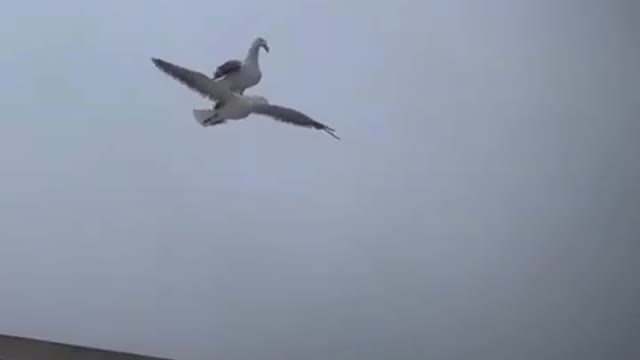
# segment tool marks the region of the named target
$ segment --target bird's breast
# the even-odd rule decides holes
[[[247,71],[246,75],[246,79],[245,79],[249,85],[253,85],[257,84],[260,80],[262,75],[260,70],[258,69],[251,69]]]
[[[240,97],[232,99],[224,104],[218,111],[221,117],[228,119],[242,119],[246,117],[250,114],[251,110],[251,106],[245,98]]]

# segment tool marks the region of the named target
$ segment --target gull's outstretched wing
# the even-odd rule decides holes
[[[214,101],[221,101],[225,99],[232,93],[224,86],[203,74],[203,73],[185,68],[157,58],[152,58],[153,64],[162,71],[176,80],[202,95]]]
[[[335,130],[327,126],[312,119],[308,116],[296,110],[280,106],[268,104],[269,103],[257,103],[252,106],[252,112],[254,113],[268,116],[280,121],[295,125],[322,130],[326,132],[333,137],[339,140],[341,139],[333,133]]]
[[[239,60],[230,60],[217,67],[216,71],[215,71],[213,79],[217,79],[228,75],[239,71],[242,67],[242,62]]]

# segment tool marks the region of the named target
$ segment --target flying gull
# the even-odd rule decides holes
[[[270,104],[266,98],[259,96],[242,95],[229,90],[229,88],[200,72],[188,69],[157,58],[151,58],[154,65],[162,71],[187,87],[205,97],[215,102],[214,109],[194,109],[193,113],[196,120],[203,126],[211,126],[224,123],[228,120],[238,120],[246,118],[253,113],[268,116],[276,120],[294,125],[322,130],[336,139],[341,139],[334,134],[335,130],[314,120],[302,112],[286,107]]]
[[[248,51],[244,61],[234,59],[227,61],[218,67],[214,73],[213,79],[217,80],[220,79],[228,84],[231,90],[238,93],[243,94],[244,90],[256,85],[260,80],[262,75],[260,70],[258,57],[260,49],[262,48],[269,53],[269,47],[265,39],[259,37],[253,41]]]

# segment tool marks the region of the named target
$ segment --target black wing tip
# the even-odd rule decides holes
[[[327,126],[321,129],[323,130],[337,140],[341,140],[341,138],[337,136],[334,132],[335,130]]]
[[[341,138],[336,135],[335,132],[336,130],[333,128],[321,123],[313,121],[315,122],[314,126],[316,129],[325,131],[325,132],[333,137],[338,140],[341,140]]]
[[[181,69],[181,67],[159,58],[152,57],[151,60],[156,67],[157,68],[161,71],[175,78],[175,74],[176,70]]]
[[[161,69],[167,66],[168,64],[169,63],[161,59],[153,57],[151,57],[151,60],[155,66]]]

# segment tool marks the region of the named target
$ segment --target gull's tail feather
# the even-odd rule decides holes
[[[211,109],[194,109],[193,112],[194,117],[198,123],[202,125],[202,126],[206,126],[205,121],[206,123],[209,118],[209,122],[212,116],[213,117],[215,113],[215,110]]]
[[[197,122],[203,126],[210,126],[220,124],[224,122],[224,120],[214,119],[214,114],[215,116],[216,110],[214,109],[193,109],[193,115]]]

